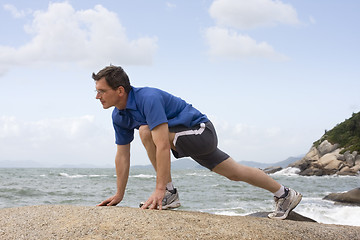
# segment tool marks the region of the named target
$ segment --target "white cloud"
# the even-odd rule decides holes
[[[274,26],[278,24],[299,24],[296,11],[291,5],[282,3],[281,1],[263,0],[214,0],[209,10],[210,16],[216,21],[216,25],[205,30],[205,37],[209,47],[209,56],[217,58],[265,58],[275,60],[288,60],[286,56],[276,51],[270,44],[265,41],[257,41],[251,37],[243,33],[238,33],[237,30],[244,30],[262,26],[263,27]]]
[[[104,161],[111,164],[113,161],[114,139],[112,129],[103,129],[95,124],[93,116],[85,115],[85,116],[70,118],[46,119],[35,121],[23,121],[13,117],[4,116],[0,117],[0,153],[1,151],[0,161],[19,161],[30,160],[43,163],[48,163],[51,165],[58,165],[75,162],[96,164],[98,158],[99,160],[98,165],[102,165]],[[99,158],[104,157],[104,159]]]
[[[68,118],[46,119],[34,121],[25,121],[15,117],[0,116],[0,162],[5,161],[32,161],[53,166],[59,166],[63,164],[89,164],[101,166],[106,165],[113,165],[116,149],[114,139],[114,133],[111,125],[98,124],[94,116],[86,115],[77,117]],[[308,148],[307,142],[303,147],[302,137],[297,136],[290,132],[276,126],[259,126],[248,124],[228,122],[227,120],[217,118],[216,116],[210,116],[216,128],[219,140],[219,147],[237,160],[246,160],[264,162],[274,162],[283,160],[293,154]],[[131,164],[133,165],[150,163],[136,131],[134,140],[132,144],[132,157]],[[278,158],[282,155],[283,159]]]
[[[264,26],[274,26],[278,24],[289,24],[291,25],[299,23],[296,10],[291,5],[282,3],[281,1],[263,0],[215,0],[211,6],[209,11],[211,16],[214,18],[219,26],[233,27],[239,29],[246,29]]]
[[[0,68],[2,72],[14,65],[26,65],[50,62],[70,63],[77,63],[89,67],[100,66],[111,63],[116,64],[151,64],[153,56],[157,48],[157,41],[156,37],[144,37],[132,40],[128,39],[125,28],[121,24],[117,15],[100,5],[95,6],[93,9],[81,10],[77,11],[67,2],[60,3],[50,3],[46,11],[34,11],[31,24],[25,26],[26,33],[30,34],[34,37],[29,42],[19,47],[5,46],[0,46]],[[8,6],[9,9],[13,9],[16,13],[16,9]]]
[[[226,58],[247,58],[251,57],[264,58],[279,60],[286,60],[287,57],[275,51],[272,46],[265,42],[258,42],[247,35],[239,34],[235,31],[224,28],[217,27],[213,27],[206,30],[206,37],[208,44],[210,48],[208,54],[213,57]]]
[[[227,153],[237,161],[241,161],[245,160],[250,161],[265,162],[270,163],[284,160],[288,157],[294,154],[302,154],[303,149],[308,149],[308,143],[303,144],[302,140],[303,138],[295,135],[295,133],[287,131],[277,126],[259,126],[241,123],[231,123],[226,120],[218,118],[214,116],[210,116],[217,132],[219,143],[219,148]]]
[[[116,149],[114,132],[111,124],[98,123],[96,118],[90,115],[78,116],[80,117],[62,118],[44,119],[33,121],[25,121],[15,117],[4,116],[0,116],[0,161],[17,162],[31,161],[51,166],[60,166],[64,164],[88,164],[98,166],[113,166]],[[132,154],[131,164],[133,165],[150,163],[137,133],[135,134],[131,149]]]
[[[8,117],[4,116],[0,118],[0,138],[2,138],[4,139],[11,136],[18,136],[20,132],[19,126],[17,123],[15,118],[13,117]]]
[[[19,10],[14,6],[10,4],[5,4],[4,6],[3,4],[3,9],[10,12],[14,18],[20,18],[24,17],[32,12],[30,9],[26,10]]]

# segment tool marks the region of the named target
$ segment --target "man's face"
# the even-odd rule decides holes
[[[102,104],[104,109],[107,109],[113,106],[117,106],[117,105],[121,104],[121,97],[119,94],[118,88],[117,90],[112,89],[107,83],[105,79],[106,78],[101,78],[100,80],[96,81],[96,90],[97,92],[96,99],[99,99]]]

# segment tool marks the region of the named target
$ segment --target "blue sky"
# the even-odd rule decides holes
[[[95,87],[91,74],[110,64],[123,66],[134,86],[151,86],[163,89],[183,98],[208,116],[216,126],[220,147],[238,161],[274,162],[283,160],[290,156],[304,155],[322,134],[360,110],[360,67],[359,1],[281,1],[259,0],[148,1],[144,0],[124,1],[28,1],[20,0],[8,1],[0,0],[0,81],[1,85],[0,106],[0,161],[33,161],[49,165],[74,164],[113,165],[116,150],[111,120],[111,110],[103,110],[101,105],[95,98]],[[149,163],[137,134],[132,146],[132,165]]]

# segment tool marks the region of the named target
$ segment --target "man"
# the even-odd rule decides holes
[[[180,207],[177,189],[172,185],[170,166],[170,151],[177,158],[188,156],[192,158],[201,165],[231,180],[242,181],[267,190],[273,193],[276,204],[276,210],[268,216],[275,219],[285,219],[291,210],[295,208],[301,200],[301,194],[289,188],[285,188],[262,171],[258,169],[241,165],[236,162],[227,154],[217,148],[217,137],[214,127],[209,119],[205,115],[183,100],[159,89],[151,88],[136,88],[130,85],[129,78],[121,67],[113,66],[108,66],[92,76],[96,83],[97,99],[101,100],[104,110],[114,106],[112,117],[115,132],[117,148],[115,160],[117,179],[117,191],[115,195],[100,203],[99,206],[114,206],[121,202],[123,198],[129,174],[130,162],[130,145],[134,135],[134,129],[138,129],[141,140],[147,152],[149,158],[156,172],[156,188],[146,202],[142,204],[141,209],[166,209]]]

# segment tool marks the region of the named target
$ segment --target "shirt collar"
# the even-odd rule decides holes
[[[126,109],[135,110],[137,109],[135,100],[134,91],[134,87],[132,87],[128,95],[126,107]]]

